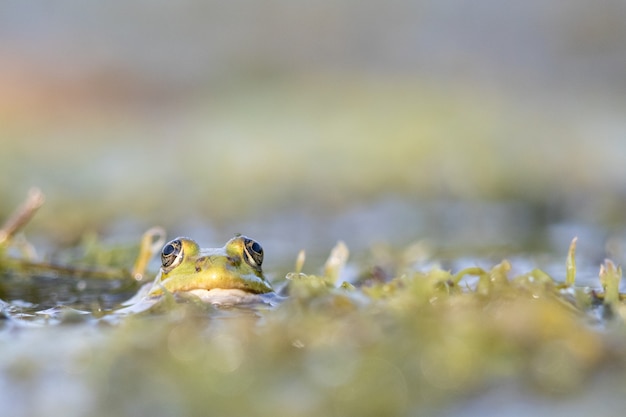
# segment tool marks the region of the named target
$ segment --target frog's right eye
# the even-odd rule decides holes
[[[179,265],[183,258],[183,250],[182,243],[180,239],[176,239],[167,243],[163,248],[161,254],[162,268],[165,270],[170,270]]]

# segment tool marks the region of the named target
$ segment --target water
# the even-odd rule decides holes
[[[49,7],[16,3],[0,5],[0,114],[1,218],[5,218],[32,185],[42,187],[48,202],[23,232],[37,251],[36,261],[74,267],[112,267],[114,274],[69,273],[62,269],[2,267],[0,280],[0,402],[4,416],[331,415],[475,415],[504,414],[587,415],[590,410],[610,414],[621,405],[624,336],[609,319],[600,333],[585,314],[565,314],[532,286],[533,300],[516,300],[524,291],[488,302],[471,297],[449,298],[441,292],[420,299],[421,288],[375,286],[392,278],[439,269],[455,272],[476,265],[486,270],[508,258],[512,277],[539,268],[563,283],[568,245],[577,235],[577,284],[600,290],[598,270],[605,257],[626,265],[623,102],[624,6],[611,0],[598,3],[534,1],[505,6],[486,0],[468,7],[462,2],[345,2],[315,4],[230,4],[78,5],[71,1]],[[217,247],[238,232],[264,244],[266,274],[277,287],[283,285],[300,249],[307,251],[303,273],[320,274],[329,251],[341,239],[351,249],[350,259],[339,280],[374,285],[376,294],[329,292],[319,285],[277,308],[223,309],[191,303],[166,305],[161,311],[118,317],[114,310],[140,288],[129,274],[141,233],[156,224],[165,227],[169,237],[188,235],[206,247]],[[160,262],[148,265],[152,277]]]

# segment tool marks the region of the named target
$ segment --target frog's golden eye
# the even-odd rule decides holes
[[[244,256],[246,263],[247,263],[254,268],[260,270],[263,260],[263,249],[259,243],[251,239],[245,238],[244,241]]]
[[[183,250],[182,243],[180,239],[176,239],[167,243],[163,248],[161,254],[162,267],[165,271],[165,269],[170,270],[180,264],[183,258]]]

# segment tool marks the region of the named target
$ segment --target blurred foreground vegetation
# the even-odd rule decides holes
[[[489,269],[474,267],[452,272],[434,268],[423,272],[407,265],[402,273],[387,278],[374,271],[364,272],[352,285],[338,279],[347,254],[339,245],[329,259],[323,275],[307,275],[297,270],[287,275],[287,299],[275,308],[260,307],[220,308],[197,302],[176,303],[166,298],[148,313],[118,318],[113,310],[75,310],[69,302],[43,311],[19,302],[3,304],[0,337],[5,345],[0,366],[1,399],[12,415],[43,415],[51,413],[75,416],[149,415],[153,416],[250,415],[254,416],[373,415],[472,415],[472,403],[492,391],[517,393],[501,411],[515,413],[547,405],[575,404],[585,411],[602,401],[604,410],[614,410],[619,404],[614,395],[626,389],[622,370],[626,363],[623,318],[626,313],[618,290],[622,271],[609,261],[603,264],[594,288],[578,286],[574,241],[562,266],[566,279],[560,282],[538,269],[516,274],[507,260]],[[89,288],[89,283],[82,291],[114,292],[121,290]],[[495,415],[486,408],[479,408],[481,415]]]

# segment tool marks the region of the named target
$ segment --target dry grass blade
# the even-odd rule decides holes
[[[610,305],[617,305],[620,298],[619,287],[622,276],[622,271],[621,267],[617,267],[611,260],[607,259],[601,266],[599,276],[600,280],[605,292],[604,303]]]
[[[330,255],[325,264],[324,269],[324,276],[328,278],[332,283],[336,283],[341,271],[345,265],[349,256],[349,250],[343,241],[339,241],[331,251]]]
[[[16,210],[4,224],[0,230],[0,246],[10,241],[16,233],[26,225],[34,215],[38,209],[42,206],[45,200],[44,196],[40,189],[36,188],[32,188],[23,204],[16,209]]]
[[[142,237],[139,254],[136,260],[132,271],[132,275],[135,280],[140,281],[144,278],[147,266],[149,262],[152,258],[161,248],[164,245],[166,233],[164,229],[160,227],[153,227],[145,232]]]
[[[576,276],[576,266],[575,255],[576,251],[577,237],[574,237],[570,245],[566,262],[566,286],[569,287],[573,286],[575,284]]]

